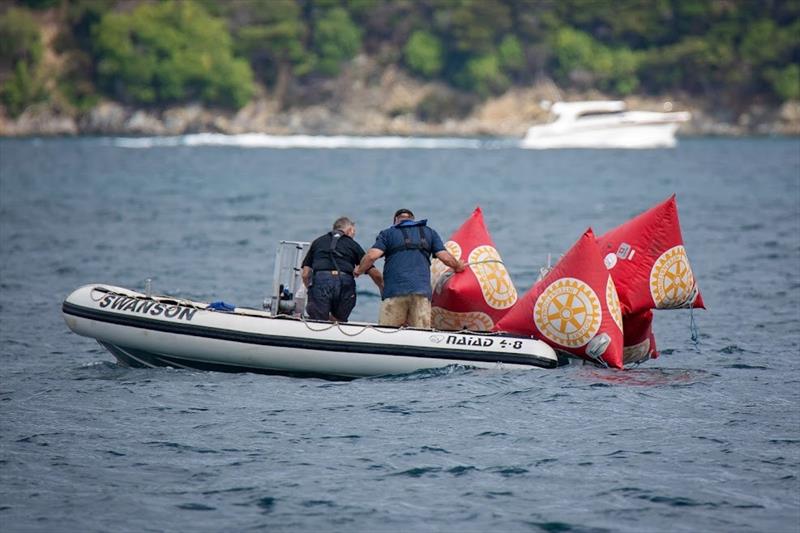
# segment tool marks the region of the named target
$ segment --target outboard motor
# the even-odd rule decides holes
[[[275,266],[271,293],[265,299],[263,305],[264,309],[276,315],[280,314],[298,316],[302,316],[307,301],[306,289],[302,281],[302,263],[310,246],[310,242],[288,241],[281,240],[278,245],[275,260]]]

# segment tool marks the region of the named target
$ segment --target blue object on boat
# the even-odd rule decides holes
[[[217,311],[230,312],[234,311],[235,307],[234,305],[228,304],[222,301],[216,301],[209,304],[207,308],[209,310]]]

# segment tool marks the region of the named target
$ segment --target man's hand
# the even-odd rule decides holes
[[[457,273],[464,271],[466,267],[466,263],[463,262],[459,259],[457,259],[448,252],[444,250],[435,254],[437,258],[441,261],[447,266],[453,269]]]
[[[354,276],[356,277],[362,274],[369,272],[373,265],[376,260],[383,256],[384,252],[382,250],[374,248],[370,248],[365,254],[362,258],[360,264],[355,267],[354,272]]]

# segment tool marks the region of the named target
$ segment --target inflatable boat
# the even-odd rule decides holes
[[[233,372],[237,371],[345,378],[400,374],[455,365],[483,368],[526,369],[548,369],[557,367],[560,361],[553,349],[543,342],[527,337],[471,332],[458,332],[386,327],[363,323],[337,323],[314,321],[303,318],[302,314],[286,313],[280,290],[276,291],[276,312],[228,306],[218,302],[210,304],[138,292],[115,286],[93,284],[78,288],[65,299],[62,309],[67,326],[76,333],[95,339],[112,353],[122,365],[137,367],[155,367],[162,366]]]

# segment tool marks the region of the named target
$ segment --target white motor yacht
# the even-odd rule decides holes
[[[551,105],[550,110],[556,118],[552,123],[530,127],[521,144],[522,148],[537,149],[564,148],[650,148],[675,147],[676,143],[675,133],[681,123],[689,121],[691,117],[690,112],[669,112],[629,111],[624,101],[582,101],[578,102],[558,102]]]

